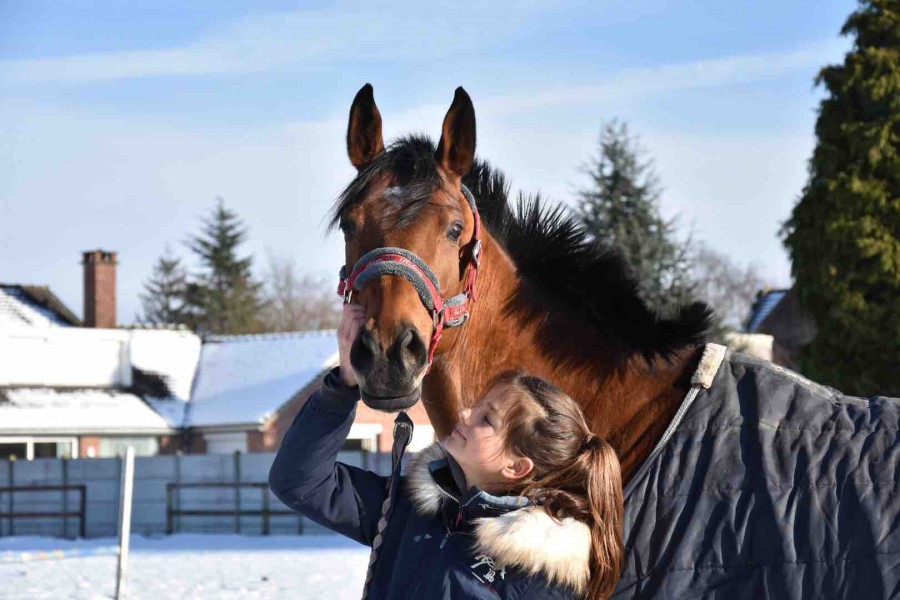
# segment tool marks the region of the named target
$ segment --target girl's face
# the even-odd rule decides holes
[[[442,441],[442,445],[461,467],[466,477],[467,486],[476,485],[487,491],[499,490],[528,474],[534,468],[531,459],[519,456],[505,448],[502,432],[504,427],[504,419],[512,402],[516,401],[507,391],[506,386],[500,385],[491,389],[474,408],[460,411],[458,423],[449,437]]]

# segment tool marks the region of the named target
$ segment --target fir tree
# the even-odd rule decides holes
[[[188,320],[193,329],[203,334],[235,334],[260,332],[263,328],[260,317],[264,304],[262,297],[262,284],[252,278],[252,257],[238,257],[238,247],[245,240],[247,231],[236,214],[225,208],[223,198],[217,198],[217,204],[210,217],[204,220],[201,234],[189,240],[189,246],[200,261],[202,270],[196,280],[188,284],[187,294],[189,309]]]
[[[845,23],[841,34],[856,36],[854,45],[841,64],[823,68],[816,81],[828,92],[821,104],[816,126],[817,144],[810,162],[808,182],[782,233],[792,261],[792,272],[800,300],[813,317],[819,332],[800,357],[801,368],[810,376],[851,393],[868,395],[873,393],[900,394],[900,190],[900,3],[896,0],[863,0]]]
[[[140,322],[152,324],[184,324],[186,320],[186,296],[188,283],[187,274],[179,258],[173,255],[170,248],[166,246],[165,251],[154,267],[151,277],[144,285],[144,292],[139,295],[144,314],[136,319]]]
[[[599,141],[599,154],[590,161],[583,171],[591,178],[591,186],[578,192],[579,199],[576,212],[596,242],[607,249],[620,251],[637,279],[641,297],[654,309],[661,313],[667,313],[693,298],[693,287],[690,272],[689,243],[677,241],[674,220],[665,220],[659,212],[660,186],[651,160],[642,160],[640,148],[624,123],[613,121],[603,125]]]

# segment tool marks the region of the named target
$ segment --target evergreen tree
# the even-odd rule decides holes
[[[900,189],[900,2],[896,0],[862,0],[841,31],[842,35],[855,35],[855,44],[841,64],[823,68],[816,80],[829,92],[820,105],[816,128],[817,144],[809,165],[809,179],[782,233],[792,261],[792,272],[800,300],[816,322],[819,333],[800,358],[801,367],[808,375],[850,393],[865,394],[900,394]]]
[[[202,232],[189,241],[189,246],[199,260],[203,269],[196,280],[188,284],[187,295],[189,310],[188,321],[194,330],[204,334],[231,334],[254,333],[264,330],[260,317],[264,304],[262,297],[262,284],[252,278],[252,256],[239,258],[237,248],[245,240],[247,231],[236,214],[225,208],[223,198],[217,198],[217,204],[210,217],[204,220]]]
[[[159,259],[153,270],[151,277],[144,285],[144,292],[139,295],[143,310],[143,315],[137,318],[139,322],[154,324],[184,324],[186,320],[186,296],[188,283],[187,274],[179,258],[173,255],[170,248],[166,246],[164,254]]]
[[[693,298],[693,289],[689,251],[690,243],[677,241],[674,220],[665,220],[659,212],[660,187],[651,159],[641,160],[642,152],[635,139],[630,136],[626,124],[616,121],[603,124],[599,141],[599,154],[590,161],[583,171],[590,177],[591,186],[578,192],[579,199],[576,212],[596,242],[607,249],[620,251],[638,281],[640,296],[656,311],[665,314]]]

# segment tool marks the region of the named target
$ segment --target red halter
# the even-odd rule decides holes
[[[476,282],[481,253],[480,218],[474,198],[466,186],[462,185],[461,189],[474,215],[474,232],[470,242],[471,254],[463,292],[446,300],[441,296],[439,281],[431,269],[417,255],[403,248],[391,247],[378,248],[367,253],[358,260],[348,277],[345,266],[341,267],[338,294],[343,297],[345,304],[350,302],[353,291],[359,291],[375,279],[385,275],[401,276],[409,280],[416,289],[423,304],[433,315],[433,332],[429,348],[427,373],[430,369],[436,348],[445,327],[461,326],[469,317],[469,302],[476,303]]]

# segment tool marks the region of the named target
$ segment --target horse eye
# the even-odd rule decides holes
[[[339,224],[339,228],[342,232],[346,238],[351,236],[355,230],[355,225],[352,221],[346,220],[341,220]]]
[[[447,236],[451,241],[457,241],[459,240],[463,230],[463,223],[457,222],[452,225],[448,231]]]

